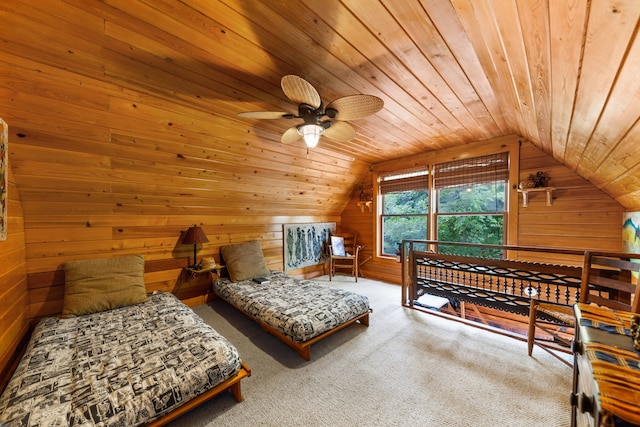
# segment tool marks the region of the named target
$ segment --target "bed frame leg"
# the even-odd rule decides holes
[[[362,325],[369,326],[369,314],[367,314],[367,315],[359,319],[359,321]]]
[[[242,395],[240,382],[238,381],[229,388],[234,398],[237,402],[240,402],[244,400],[244,398]]]
[[[311,360],[311,356],[310,352],[311,346],[309,345],[302,347],[297,350],[298,353],[304,360],[309,361]]]

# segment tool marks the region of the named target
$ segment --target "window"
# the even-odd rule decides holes
[[[470,244],[470,246],[439,245],[438,252],[481,257],[503,258],[502,249],[489,249],[472,247],[473,244],[503,245],[507,242],[508,214],[509,152],[505,152],[447,162],[439,163],[409,170],[397,171],[379,176],[380,253],[384,256],[394,256],[399,243],[404,239],[450,241]],[[426,246],[417,246],[417,250],[427,250]]]
[[[508,152],[438,164],[434,165],[434,188],[437,202],[435,211],[437,228],[437,240],[457,242],[503,245],[505,241],[506,213],[506,193],[509,177]],[[438,251],[471,256],[502,257],[502,251],[498,249],[486,249],[467,247],[448,247],[440,246]]]
[[[424,240],[428,238],[429,201],[428,194],[428,169],[426,165],[424,168],[396,172],[388,175],[384,175],[379,178],[379,189],[381,197],[381,226],[382,246],[381,251],[383,255],[395,255],[399,244],[404,239],[417,239]]]

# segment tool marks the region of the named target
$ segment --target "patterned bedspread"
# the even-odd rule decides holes
[[[243,312],[281,332],[298,342],[306,341],[356,317],[369,311],[369,302],[367,297],[351,292],[334,288],[308,280],[302,280],[289,276],[282,272],[274,271],[269,277],[270,283],[257,284],[252,279],[235,283],[226,278],[219,279],[214,285],[216,294]]]
[[[236,374],[240,370],[241,362],[236,348],[169,292],[150,295],[150,302],[99,313],[67,319],[45,318],[36,326],[26,352],[0,400],[0,426],[136,426],[161,416]]]

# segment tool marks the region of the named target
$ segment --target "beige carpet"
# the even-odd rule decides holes
[[[288,347],[264,331],[256,324],[221,301],[195,307],[196,312],[237,346],[244,360],[252,370],[252,376],[242,381],[244,401],[237,404],[228,392],[173,422],[171,426],[405,426],[543,427],[569,426],[571,378],[571,369],[539,349],[534,350],[535,359],[527,356],[526,343],[400,306],[400,287],[361,278],[356,285],[351,278],[339,277],[330,282],[326,276],[315,280],[368,295],[373,311],[368,329],[358,323],[312,346],[310,362],[306,362]]]

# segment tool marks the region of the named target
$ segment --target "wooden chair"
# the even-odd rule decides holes
[[[329,246],[330,258],[330,281],[336,273],[336,270],[349,270],[350,274],[354,277],[356,282],[358,281],[359,269],[359,253],[363,246],[357,245],[357,233],[335,233],[331,235],[331,245]]]
[[[640,255],[624,253],[595,253],[587,251],[584,256],[579,302],[596,304],[614,309],[638,313],[640,304],[640,288],[639,284],[640,264],[630,261],[634,257],[640,259]],[[563,327],[575,328],[575,320],[573,307],[556,305],[531,299],[528,338],[528,353],[531,357],[534,344],[538,343],[539,347],[545,350],[571,367],[571,363],[555,354],[548,347],[535,340],[536,327],[552,335],[556,341],[569,347],[572,337],[562,337]],[[543,313],[558,321],[555,325],[538,319],[538,313]]]
[[[580,302],[592,303],[614,309],[636,313],[640,313],[640,263],[630,261],[634,259],[640,259],[640,255],[636,254],[622,253],[614,254],[585,252]]]

